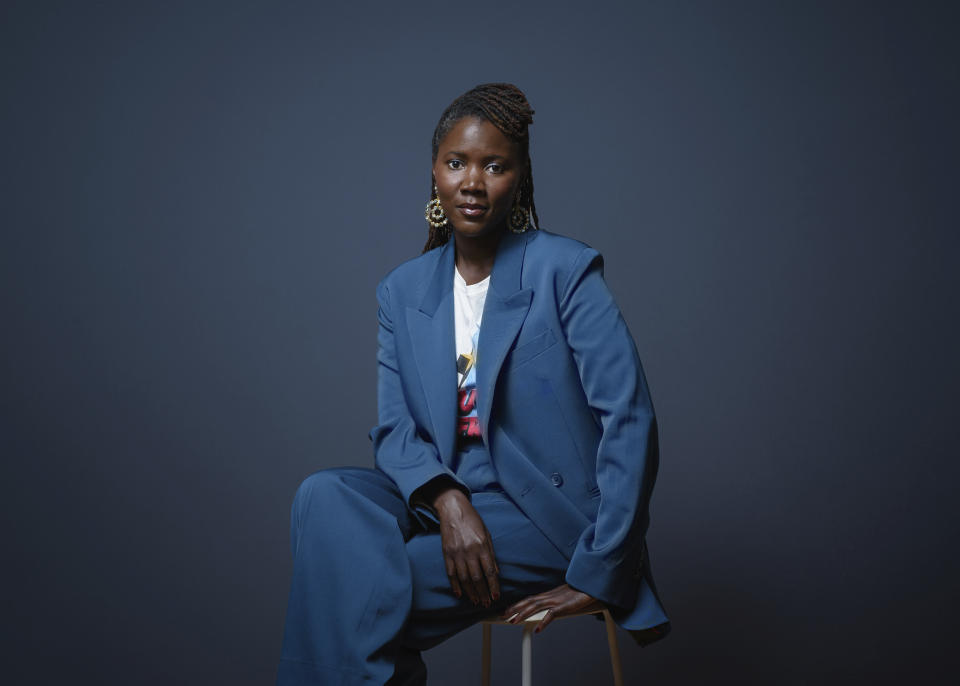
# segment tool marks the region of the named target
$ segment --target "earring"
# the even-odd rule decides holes
[[[517,233],[522,233],[528,230],[530,223],[530,212],[528,208],[521,207],[517,202],[513,207],[510,214],[508,224],[512,232]]]
[[[448,220],[439,201],[437,188],[434,184],[432,199],[426,204],[425,213],[426,220],[434,229],[438,229],[446,225]]]

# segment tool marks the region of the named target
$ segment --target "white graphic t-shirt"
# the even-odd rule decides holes
[[[482,440],[477,413],[476,378],[476,353],[483,308],[490,280],[489,276],[477,283],[468,286],[456,267],[454,271],[454,298],[458,393],[457,440],[458,448],[470,442]]]

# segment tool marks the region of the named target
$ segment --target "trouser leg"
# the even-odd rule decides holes
[[[399,640],[395,654],[395,671],[393,677],[387,682],[387,686],[425,686],[427,682],[427,669],[419,649],[407,647]]]
[[[460,599],[453,595],[446,573],[438,530],[431,530],[416,534],[405,543],[412,575],[413,593],[409,620],[404,628],[402,642],[405,649],[414,651],[428,649],[486,617],[497,614],[521,598],[548,590],[563,583],[568,561],[507,496],[497,493],[473,493],[472,502],[491,534],[494,551],[500,570],[499,582],[502,599],[490,607],[474,606],[464,593]]]
[[[291,541],[294,563],[278,680],[281,686],[316,684],[389,684],[393,686],[424,686],[427,674],[420,653],[527,595],[541,592],[562,583],[568,562],[504,494],[473,493],[472,502],[490,531],[500,571],[501,600],[490,608],[476,607],[465,597],[454,597],[445,570],[438,527],[424,528],[411,513],[394,483],[378,469],[334,468],[311,474],[298,489],[291,515]]]
[[[405,542],[419,527],[394,483],[380,470],[361,468],[332,468],[309,475],[297,490],[291,513],[291,538],[293,569],[277,683],[282,686],[325,684],[384,684],[392,677],[398,657],[398,640],[410,612],[412,580]],[[405,667],[409,672],[417,666],[405,655]]]

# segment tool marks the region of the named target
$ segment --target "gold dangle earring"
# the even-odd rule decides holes
[[[435,229],[439,229],[447,224],[448,220],[439,201],[437,188],[434,184],[433,191],[433,198],[426,204],[425,213],[426,221]]]
[[[515,233],[523,233],[529,229],[531,225],[530,221],[531,213],[529,206],[524,206],[522,202],[526,195],[529,187],[526,179],[521,184],[508,219],[508,225],[511,231]]]
[[[517,233],[522,233],[528,230],[530,223],[530,213],[529,208],[522,207],[518,200],[514,205],[511,211],[508,223],[512,232]]]

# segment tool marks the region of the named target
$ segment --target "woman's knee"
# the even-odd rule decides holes
[[[373,468],[343,466],[322,469],[312,473],[303,479],[296,491],[294,497],[294,508],[303,508],[309,503],[314,501],[329,502],[337,497],[358,489],[362,491],[368,482],[379,482],[379,476]]]
[[[303,505],[305,501],[310,501],[318,497],[328,496],[336,489],[342,486],[343,482],[344,470],[350,468],[332,467],[316,471],[304,478],[296,490],[294,497],[294,506]]]

